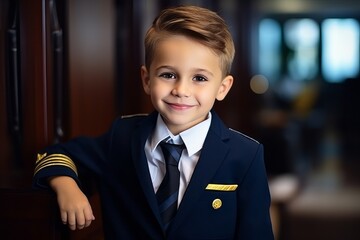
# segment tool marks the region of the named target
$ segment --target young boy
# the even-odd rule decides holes
[[[80,178],[89,172],[97,184],[101,202],[105,235],[107,239],[250,239],[263,240],[274,239],[269,214],[270,198],[263,158],[263,146],[256,141],[238,132],[227,128],[212,109],[215,100],[222,101],[232,86],[233,78],[229,73],[235,50],[231,35],[223,19],[210,10],[193,6],[183,6],[167,9],[162,11],[146,34],[145,43],[145,65],[141,67],[141,77],[144,90],[150,97],[155,111],[147,116],[137,116],[125,117],[115,120],[109,131],[97,138],[77,138],[65,143],[47,147],[38,157],[35,168],[34,187],[51,187],[56,193],[63,223],[68,225],[73,230],[89,226],[94,219],[91,207],[81,188]],[[167,160],[169,150],[164,147],[164,141],[185,146],[176,155],[181,156],[180,160]],[[178,180],[170,198],[163,194],[165,182],[169,179]],[[175,168],[178,177],[171,177]],[[166,213],[173,206],[171,212],[176,216]],[[169,161],[174,164],[171,168]]]

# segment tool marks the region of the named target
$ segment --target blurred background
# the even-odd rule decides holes
[[[219,13],[227,22],[234,37],[236,53],[232,71],[235,83],[228,97],[215,105],[215,109],[229,127],[239,130],[257,139],[264,144],[266,164],[272,198],[271,214],[275,236],[278,240],[318,239],[351,240],[360,239],[360,121],[359,117],[360,65],[360,2],[356,0],[191,0],[20,0],[0,0],[0,239],[22,239],[26,237],[42,239],[102,239],[99,200],[95,192],[91,199],[99,220],[87,230],[69,233],[59,222],[54,195],[31,190],[31,179],[37,151],[47,145],[81,135],[95,136],[107,130],[114,118],[120,115],[152,112],[151,103],[143,91],[140,78],[140,67],[143,62],[143,40],[145,32],[162,8],[182,4],[192,4],[207,7]]]

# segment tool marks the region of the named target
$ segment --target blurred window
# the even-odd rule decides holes
[[[288,74],[291,79],[303,81],[304,80],[310,80],[316,77],[318,73],[318,67],[317,63],[318,59],[319,37],[319,28],[316,22],[310,19],[290,19],[285,22],[284,27],[284,36],[285,44],[289,52],[287,55],[286,64]]]
[[[268,78],[271,82],[275,81],[280,77],[281,69],[281,28],[280,24],[276,21],[272,19],[265,19],[260,22],[259,31],[259,54],[260,52],[259,61],[259,68],[260,72]]]
[[[322,47],[322,70],[325,80],[332,82],[340,82],[347,78],[356,77],[359,71],[359,23],[353,19],[325,19],[322,24],[322,34],[323,38]]]
[[[346,78],[355,77],[359,74],[359,34],[360,28],[357,20],[340,18],[336,19],[330,18],[324,19],[321,23],[315,19],[307,18],[291,18],[279,20],[276,18],[266,18],[260,21],[259,28],[259,52],[258,61],[259,73],[265,76],[271,82],[275,82],[283,78],[285,78],[301,82],[308,81],[321,77],[328,82],[340,82],[345,80]]]

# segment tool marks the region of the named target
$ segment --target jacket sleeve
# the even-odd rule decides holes
[[[56,176],[67,176],[72,177],[81,187],[80,176],[85,176],[93,178],[99,177],[103,174],[108,158],[108,154],[112,137],[113,130],[115,123],[114,123],[111,129],[103,135],[94,138],[88,137],[78,137],[66,142],[48,146],[37,154],[37,161],[36,159],[32,185],[34,189],[48,188],[48,178]]]
[[[235,239],[253,239],[274,240],[269,210],[271,201],[268,184],[266,171],[265,169],[263,153],[263,147],[260,143],[257,152],[248,169],[245,177],[241,185],[246,186],[246,190],[239,196],[243,204],[239,210],[238,228]]]

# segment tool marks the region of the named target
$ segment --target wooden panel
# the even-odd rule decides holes
[[[52,142],[53,137],[52,100],[52,79],[48,75],[50,71],[50,67],[48,63],[47,55],[47,44],[49,36],[48,27],[46,20],[49,14],[48,1],[21,1],[19,10],[20,16],[21,58],[22,108],[23,136],[22,140],[23,148],[23,167],[24,185],[28,186],[31,181],[32,172],[37,150]]]
[[[68,60],[69,80],[69,101],[70,117],[69,121],[70,131],[69,137],[80,135],[97,135],[106,131],[116,116],[116,107],[115,64],[115,20],[114,3],[110,0],[101,1],[97,0],[90,1],[86,0],[68,1],[68,52],[69,56]]]
[[[46,192],[38,192],[34,193],[33,191],[25,190],[18,190],[0,189],[0,227],[1,239],[44,239],[53,240],[60,239],[62,226],[60,224],[58,210],[54,196]]]
[[[48,36],[47,27],[45,23],[45,19],[47,15],[47,1],[36,0],[38,1],[18,1],[18,17],[16,30],[17,32],[17,52],[18,64],[17,81],[15,86],[14,78],[10,76],[12,74],[11,59],[9,53],[13,47],[6,41],[7,37],[7,32],[12,24],[14,14],[12,10],[16,6],[15,1],[1,1],[1,33],[0,48],[2,49],[0,58],[1,68],[0,79],[1,89],[0,96],[2,100],[0,105],[1,121],[0,119],[1,163],[0,165],[2,170],[0,186],[4,187],[29,186],[31,179],[37,149],[49,143],[53,137],[51,131],[52,127],[50,123],[52,121],[51,102],[51,78],[47,78],[48,70],[46,51],[46,44]],[[16,117],[13,116],[16,111]]]
[[[14,161],[14,152],[12,148],[12,141],[9,126],[8,117],[8,113],[6,89],[7,88],[6,81],[6,76],[7,72],[6,68],[8,55],[7,57],[5,45],[6,43],[7,29],[9,25],[9,1],[0,1],[0,146],[0,187],[4,185],[10,184],[10,177],[12,169],[11,161]]]

